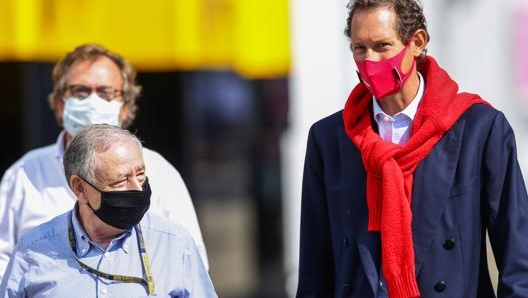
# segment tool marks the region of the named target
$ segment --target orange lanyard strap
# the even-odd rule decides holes
[[[141,228],[139,224],[133,228],[135,228],[138,240],[138,245],[142,263],[144,273],[147,279],[133,276],[117,275],[105,273],[93,268],[79,260],[76,255],[76,243],[74,237],[72,222],[70,217],[68,233],[69,237],[70,246],[72,250],[75,259],[78,264],[83,268],[89,272],[97,276],[110,280],[123,282],[130,283],[137,283],[144,284],[147,288],[149,295],[154,296],[155,294],[155,288],[149,258],[145,248],[144,239],[142,233]]]

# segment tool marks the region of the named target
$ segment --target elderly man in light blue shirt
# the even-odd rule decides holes
[[[143,159],[141,143],[133,134],[115,126],[98,123],[80,131],[66,151],[64,157],[64,165],[69,184],[78,201],[72,210],[56,217],[25,234],[17,244],[2,281],[0,289],[0,297],[144,297],[148,296],[167,297],[217,297],[213,286],[192,237],[184,228],[155,214],[145,214],[149,207],[151,192]]]

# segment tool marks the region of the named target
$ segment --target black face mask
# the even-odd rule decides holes
[[[99,209],[95,210],[88,202],[88,205],[101,220],[107,224],[116,228],[126,230],[138,224],[148,209],[150,205],[151,190],[148,181],[148,179],[143,183],[142,190],[114,191],[102,191],[83,178],[81,178],[95,189],[101,193],[101,203]]]

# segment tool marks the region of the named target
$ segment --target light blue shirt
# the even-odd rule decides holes
[[[376,99],[373,99],[373,109],[374,117],[378,125],[379,133],[380,137],[385,141],[402,145],[406,144],[410,136],[412,129],[412,122],[416,114],[420,102],[423,96],[425,88],[424,87],[424,80],[421,74],[419,72],[418,74],[420,82],[418,91],[415,97],[407,107],[393,116],[391,116],[383,112]]]
[[[148,297],[148,291],[145,285],[138,283],[127,283],[105,279],[85,270],[77,263],[68,238],[68,226],[71,219],[76,245],[76,255],[80,261],[99,271],[109,274],[144,277],[136,230],[132,229],[113,239],[106,250],[90,240],[88,236],[80,224],[75,211],[69,211],[35,228],[23,236],[17,244],[4,276],[0,289],[0,297],[80,297],[120,298],[127,297]],[[192,237],[184,228],[155,214],[146,213],[140,224],[146,249],[150,262],[156,297],[208,297],[217,297],[211,281],[201,259]]]
[[[416,114],[419,105],[425,91],[425,84],[422,76],[418,71],[419,81],[419,88],[417,94],[408,106],[403,110],[393,116],[390,116],[383,111],[374,97],[373,100],[373,108],[374,118],[378,125],[379,136],[385,141],[394,143],[395,144],[405,145],[409,139],[412,129],[412,123]],[[384,279],[383,274],[380,274],[379,288],[378,291],[377,298],[388,298],[388,293]]]

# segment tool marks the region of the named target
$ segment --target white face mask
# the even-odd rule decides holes
[[[83,99],[72,97],[64,99],[65,104],[63,114],[63,125],[65,129],[73,138],[81,128],[94,124],[108,124],[118,126],[120,126],[119,117],[120,110],[124,103],[122,102],[114,100],[108,101],[99,97],[94,91],[91,95]]]

